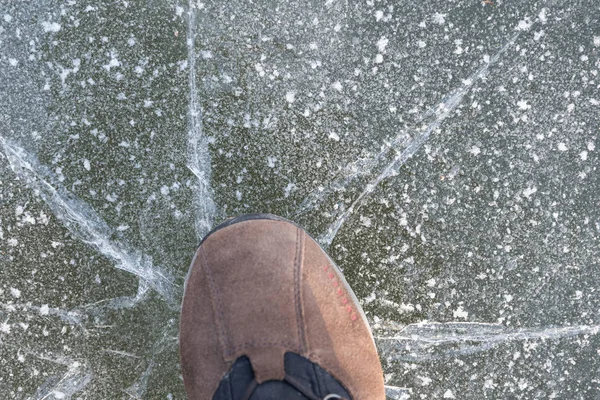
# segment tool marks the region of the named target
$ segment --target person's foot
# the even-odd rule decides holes
[[[370,328],[358,301],[339,270],[317,243],[301,228],[286,220],[269,214],[241,216],[227,221],[216,228],[203,240],[195,256],[187,279],[181,315],[180,338],[181,363],[185,387],[189,398],[203,400],[328,399],[385,400],[383,374]]]

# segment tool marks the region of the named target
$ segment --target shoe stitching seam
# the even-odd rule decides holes
[[[210,292],[211,301],[215,315],[215,321],[218,327],[217,331],[224,356],[228,356],[230,352],[224,325],[224,315],[220,299],[220,293],[212,275],[211,269],[206,259],[206,256],[203,248],[201,248],[200,253],[202,260],[202,265],[208,279]]]
[[[296,352],[299,350],[296,344],[292,342],[285,341],[271,340],[262,340],[258,341],[250,341],[239,344],[232,347],[233,353],[238,353],[243,350],[247,348],[266,347],[280,346],[285,348],[290,351]]]
[[[302,240],[301,229],[297,228],[296,233],[296,240],[294,264],[294,291],[296,314],[298,342],[301,353],[305,348],[305,340],[303,326],[303,320],[301,292],[301,269],[302,261],[301,246]]]

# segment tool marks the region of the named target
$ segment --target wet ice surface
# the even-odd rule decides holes
[[[0,0],[0,318],[0,394],[8,399],[113,398],[184,399],[177,349],[178,313],[184,279],[199,238],[224,217],[247,212],[273,212],[300,222],[320,241],[345,272],[370,318],[385,370],[389,397],[400,399],[451,398],[589,399],[600,396],[599,284],[600,190],[598,147],[600,104],[600,5],[593,1],[549,2],[412,2],[330,0],[277,5],[267,2],[160,2],[52,1],[18,2]]]

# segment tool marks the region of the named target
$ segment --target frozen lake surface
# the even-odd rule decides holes
[[[10,399],[185,399],[176,343],[184,277],[199,240],[215,224],[239,213],[272,212],[301,223],[342,267],[370,319],[383,362],[388,395],[394,399],[600,399],[600,3],[594,0],[531,2],[502,0],[425,2],[416,0],[210,1],[0,0],[0,398]]]

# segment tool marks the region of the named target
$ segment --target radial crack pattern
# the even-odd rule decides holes
[[[365,200],[383,180],[396,173],[422,146],[430,137],[432,133],[442,124],[462,102],[465,96],[469,91],[487,72],[492,64],[497,62],[502,55],[518,38],[519,33],[516,33],[491,59],[463,82],[463,86],[445,97],[443,101],[438,105],[434,112],[428,111],[424,117],[426,118],[431,115],[436,116],[425,128],[420,131],[415,133],[412,140],[408,143],[407,147],[401,152],[373,179],[368,183],[364,189],[347,209],[341,213],[333,223],[329,226],[324,234],[319,237],[319,242],[324,246],[329,246],[337,234],[339,230],[351,214],[359,209]],[[393,141],[396,143],[400,141],[400,137]],[[381,152],[377,158],[381,157]]]
[[[90,206],[66,190],[46,167],[40,164],[36,157],[28,153],[23,149],[4,138],[0,137],[0,142],[12,169],[18,177],[39,194],[55,215],[74,236],[94,248],[100,253],[114,262],[116,268],[123,270],[132,274],[147,282],[171,307],[177,307],[173,278],[165,271],[153,265],[150,257],[131,249],[120,241],[112,239],[113,231]]]

